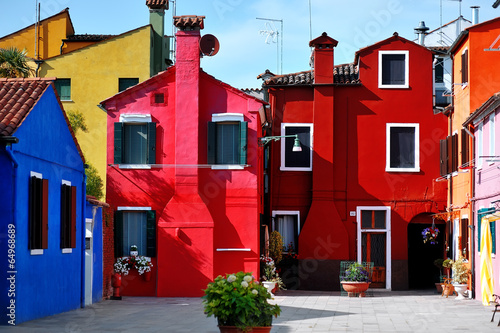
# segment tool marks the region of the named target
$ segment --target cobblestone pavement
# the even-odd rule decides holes
[[[282,307],[282,315],[273,321],[272,333],[299,332],[438,332],[450,331],[471,332],[500,332],[497,326],[500,314],[496,318],[495,323],[491,323],[492,307],[485,307],[477,300],[456,300],[452,297],[446,298],[431,291],[411,291],[399,292],[373,291],[372,297],[354,298],[343,296],[338,292],[282,291],[273,300]],[[120,301],[107,300],[83,309],[79,309],[48,317],[23,323],[15,327],[0,327],[0,331],[27,332],[31,333],[86,332],[138,332],[142,333],[155,332],[182,332],[215,333],[219,332],[214,318],[208,318],[204,315],[200,298],[169,298],[125,297]]]

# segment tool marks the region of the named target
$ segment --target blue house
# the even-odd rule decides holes
[[[85,305],[85,241],[86,185],[83,156],[51,80],[39,78],[22,79],[0,79],[0,259],[0,324],[11,325],[81,307]]]

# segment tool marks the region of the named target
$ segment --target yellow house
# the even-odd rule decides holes
[[[0,48],[15,47],[27,50],[30,57],[34,58],[37,65],[36,75],[42,77],[57,77],[55,85],[65,110],[69,112],[77,111],[83,114],[88,132],[78,131],[77,138],[87,161],[96,167],[101,178],[105,183],[106,177],[106,112],[98,107],[99,102],[166,69],[169,63],[169,42],[164,33],[164,15],[168,5],[168,0],[146,0],[150,13],[150,24],[118,35],[76,35],[67,9],[40,22],[4,37],[0,38]],[[39,41],[35,47],[35,40]]]

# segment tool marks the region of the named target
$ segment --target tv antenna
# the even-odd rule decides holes
[[[282,74],[282,69],[283,47],[283,20],[281,19],[257,18],[255,19],[266,21],[264,29],[259,31],[261,35],[266,35],[265,44],[276,43],[277,47],[277,68],[278,74]],[[273,22],[280,22],[281,26],[280,33],[275,26]],[[281,46],[281,52],[279,51]],[[281,60],[279,59],[281,55]]]

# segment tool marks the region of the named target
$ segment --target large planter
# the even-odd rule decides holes
[[[240,330],[238,327],[234,326],[218,326],[221,333],[239,333],[246,332],[244,333],[250,332],[259,333],[257,332],[268,333],[270,332],[272,327],[271,326],[261,327],[253,327],[248,330],[244,331]]]
[[[365,297],[365,293],[368,288],[369,288],[370,282],[347,281],[341,281],[342,286],[345,291],[347,292],[349,297],[354,297],[359,295],[359,297]]]
[[[467,289],[467,284],[453,284],[453,286],[458,296],[454,299],[461,300],[465,299],[465,297],[463,295],[464,293]]]

